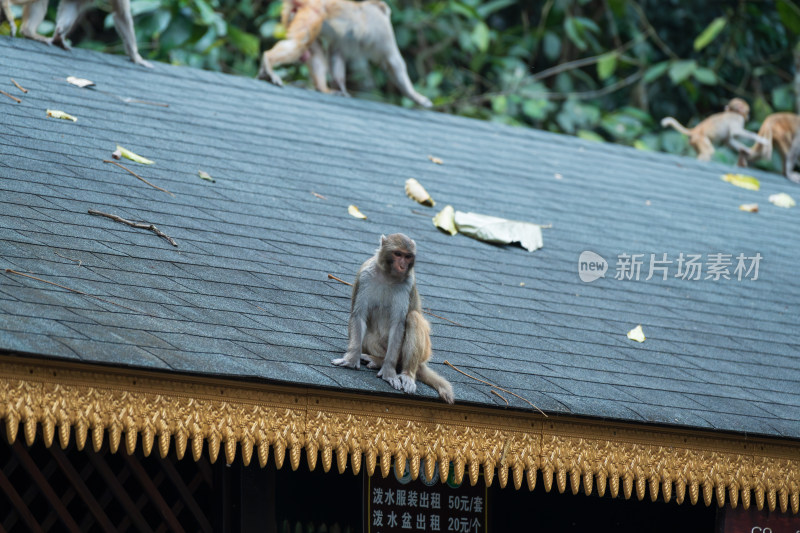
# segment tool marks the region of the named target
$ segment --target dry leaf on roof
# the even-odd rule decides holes
[[[721,179],[736,186],[750,190],[760,190],[760,181],[754,177],[741,174],[735,174],[729,173],[722,176]]]
[[[435,206],[435,202],[429,194],[419,182],[415,178],[411,178],[405,181],[405,191],[408,197],[423,205],[431,207]]]
[[[202,170],[198,170],[198,175],[201,179],[212,182],[213,184],[215,181],[215,179],[211,177],[208,173]]]
[[[313,191],[311,191],[311,195],[312,194],[316,197],[323,200],[327,200],[328,199],[324,196]]]
[[[454,219],[455,213],[454,209],[451,205],[447,205],[438,213],[432,219],[434,225],[438,228],[454,236],[458,231],[456,228]]]
[[[645,341],[645,336],[642,329],[642,325],[637,325],[637,327],[631,330],[627,333],[627,337],[630,339],[641,343]]]
[[[525,250],[532,251],[537,250],[543,246],[541,226],[532,223],[510,220],[486,215],[456,211],[454,218],[456,227],[459,232],[476,239],[491,243],[504,244],[519,242]]]
[[[57,119],[70,120],[77,123],[77,118],[65,112],[59,110],[55,110],[47,109],[46,111],[48,117],[56,118]]]
[[[769,196],[769,201],[775,205],[779,207],[790,208],[795,206],[796,204],[795,200],[789,195],[785,193],[777,193]]]
[[[95,83],[87,79],[80,78],[72,76],[66,78],[67,82],[81,88],[90,87],[95,85]]]
[[[118,145],[117,144],[116,150],[113,155],[119,153],[119,156],[133,161],[138,163],[147,165],[154,164],[154,162],[150,160],[136,154]]]
[[[352,216],[356,218],[362,219],[366,219],[367,217],[362,213],[360,211],[355,205],[349,205],[348,208],[348,213]]]
[[[443,160],[440,158],[436,157],[432,155],[428,155],[429,160],[434,163],[440,165],[444,164],[443,163]]]
[[[753,203],[749,204],[740,204],[739,209],[743,211],[755,213],[759,211],[758,204],[756,203]]]

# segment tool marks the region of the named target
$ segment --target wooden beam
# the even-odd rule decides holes
[[[30,531],[43,533],[43,531],[22,498],[17,492],[2,470],[0,468],[0,487],[6,495],[23,520],[26,524]]]
[[[196,519],[201,530],[210,533],[213,529],[204,512],[197,503],[193,495],[188,488],[180,474],[179,474],[170,460],[166,459],[160,459],[162,468],[179,492],[184,502],[188,507]]]
[[[148,474],[135,457],[127,455],[127,453],[120,454],[128,463],[133,473],[150,497],[151,501],[159,510],[162,516],[172,530],[177,533],[184,533],[184,530],[176,518],[172,513],[168,505],[163,498],[159,490],[153,483]]]
[[[125,510],[128,518],[132,521],[138,531],[145,532],[151,532],[153,531],[132,500],[126,490],[121,484],[117,477],[111,470],[104,458],[97,454],[89,452],[89,458],[97,472],[101,475],[112,492]]]

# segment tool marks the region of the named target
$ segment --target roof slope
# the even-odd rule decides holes
[[[453,382],[458,401],[506,407],[489,388],[442,365],[444,361],[517,393],[548,412],[800,438],[800,280],[797,273],[798,209],[782,209],[767,203],[768,194],[800,190],[778,175],[753,171],[763,182],[759,193],[734,187],[718,179],[729,167],[552,134],[290,88],[280,89],[255,80],[161,64],[148,71],[117,57],[77,49],[70,53],[24,40],[0,37],[0,87],[23,98],[20,105],[0,95],[0,265],[106,299],[101,301],[10,273],[0,272],[0,350],[94,363],[275,381],[397,395],[371,371],[334,368],[328,361],[345,351],[349,288],[326,278],[329,273],[348,280],[376,247],[380,234],[401,231],[418,241],[417,275],[425,308],[458,324],[432,317],[435,368]],[[438,232],[429,218],[447,203],[459,209],[545,224],[544,248],[534,253]],[[757,280],[690,281],[673,277],[646,279],[650,253],[676,260],[679,253],[762,255]],[[155,161],[152,167],[122,162],[174,196],[159,191],[104,161],[118,144]],[[609,260],[607,277],[587,284],[578,279],[578,256],[586,249]],[[180,244],[176,249],[152,233],[88,214],[89,208],[155,224]],[[646,254],[640,280],[613,279],[618,254]],[[404,196],[403,183],[416,176],[440,204],[434,209],[419,206]],[[80,89],[63,81],[69,74],[96,81],[97,89]],[[642,323],[647,339],[642,345],[627,339],[625,332]],[[45,117],[46,108],[65,111],[79,118],[77,123]],[[369,218],[360,221],[347,215],[347,205],[356,204]],[[759,202],[759,214],[741,213],[739,204]],[[11,85],[9,76],[31,91],[24,96]],[[198,169],[215,176],[215,184],[197,178]],[[123,100],[127,98],[169,104],[167,108]],[[505,393],[512,407],[529,406]],[[434,391],[422,385],[419,393],[433,399]],[[444,159],[443,166],[430,163],[428,154]]]

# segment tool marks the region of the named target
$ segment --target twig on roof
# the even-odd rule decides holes
[[[311,195],[312,194],[316,197],[323,200],[327,200],[328,199],[324,196],[313,191],[311,191]]]
[[[77,266],[82,266],[82,260],[70,258],[61,254],[56,251],[54,251],[55,255],[56,255],[63,258],[77,263]]]
[[[119,303],[109,300],[75,289],[70,288],[60,284],[56,283],[31,275],[23,273],[7,268],[5,272],[22,276],[67,290],[85,296],[107,303],[130,310],[131,311],[141,314],[147,314]]]
[[[13,100],[18,103],[21,103],[21,99],[18,98],[2,90],[0,90],[0,94],[2,94]]]
[[[92,215],[106,217],[118,222],[140,229],[145,229],[153,232],[160,237],[164,238],[166,240],[171,244],[176,247],[179,245],[170,237],[157,228],[155,225],[146,223],[139,223],[130,221],[116,215],[111,214],[91,209],[87,212]]]
[[[119,97],[123,102],[128,103],[135,103],[163,107],[168,108],[170,104],[149,101],[130,98],[131,97]]]
[[[143,182],[152,187],[165,193],[169,194],[174,197],[175,195],[169,191],[153,184],[136,173],[119,163],[111,160],[103,160],[104,163],[110,163],[115,165],[125,170]]]
[[[458,326],[464,327],[466,327],[459,323],[444,317],[437,315],[426,309],[423,309],[423,312],[429,315],[446,321]]]
[[[352,286],[352,283],[350,283],[330,274],[328,274],[328,278],[331,279],[338,281],[349,286]]]
[[[493,389],[491,389],[490,392],[495,395],[502,399],[506,404],[506,405],[510,405],[509,404],[508,400]]]
[[[530,401],[511,391],[494,384],[471,375],[457,368],[451,363],[447,359],[443,362],[458,372],[470,378],[495,388],[512,395],[527,403],[532,407],[538,411],[544,416],[547,417],[545,413]]]
[[[12,78],[10,78],[11,82],[22,92],[27,94],[28,92],[28,90],[24,88],[20,85]]]

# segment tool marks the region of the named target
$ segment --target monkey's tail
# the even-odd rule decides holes
[[[767,142],[766,144],[756,143],[752,150],[752,156],[748,159],[753,160],[760,157],[769,160],[772,158],[773,142],[773,129],[772,124],[770,124],[765,120],[758,132],[759,136],[764,138]]]
[[[443,377],[428,367],[426,363],[422,363],[417,370],[417,379],[435,389],[443,400],[449,404],[454,404],[454,395],[452,385]]]
[[[691,131],[679,123],[675,118],[671,117],[664,117],[661,122],[661,126],[664,127],[670,126],[672,127],[681,133],[685,135],[691,135]]]

